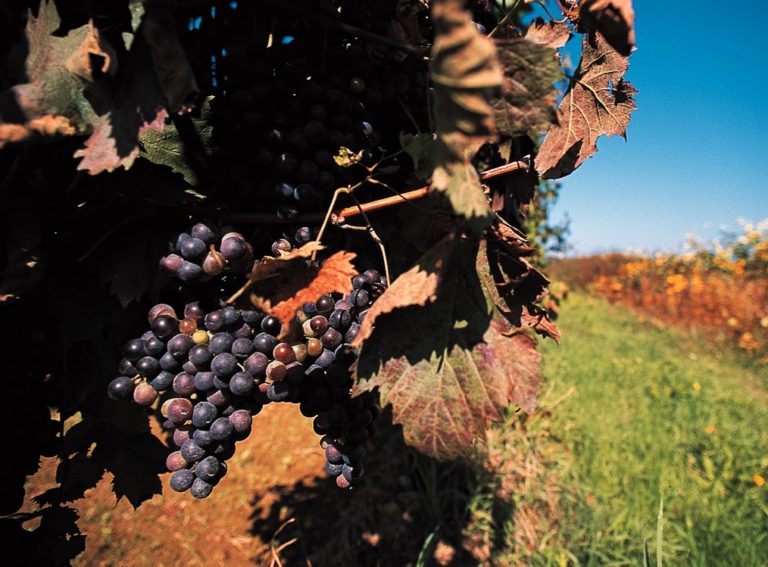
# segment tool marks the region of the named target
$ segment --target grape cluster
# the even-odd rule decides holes
[[[314,417],[314,430],[323,437],[322,445],[326,452],[328,473],[334,476],[339,487],[348,488],[362,476],[366,442],[374,432],[373,422],[378,414],[375,396],[369,392],[351,398],[352,381],[350,368],[358,356],[349,343],[354,339],[370,305],[387,287],[377,270],[369,270],[353,278],[353,290],[346,298],[323,295],[314,303],[308,303],[297,313],[298,333],[296,340],[282,340],[284,328],[279,320],[259,312],[227,306],[207,313],[196,303],[187,304],[181,320],[170,305],[157,304],[149,312],[150,331],[125,345],[123,358],[118,365],[120,375],[108,385],[108,395],[117,400],[131,399],[141,406],[153,406],[159,398],[164,428],[172,434],[173,451],[165,463],[172,474],[170,485],[174,490],[191,492],[195,498],[206,498],[226,472],[226,462],[235,453],[235,442],[246,438],[251,430],[253,417],[269,402],[298,403],[303,416]]]
[[[369,87],[366,79],[348,72],[342,64],[332,74],[294,61],[275,69],[256,70],[250,77],[255,83],[245,84],[217,102],[215,108],[217,154],[227,160],[227,176],[219,185],[235,192],[237,201],[248,206],[275,211],[279,217],[289,219],[302,212],[320,210],[327,205],[334,190],[360,178],[363,173],[361,168],[339,166],[334,159],[342,146],[362,155],[363,163],[370,165],[376,159],[381,138],[372,125],[373,111],[380,103],[379,87]]]
[[[177,277],[183,282],[188,283],[207,280],[224,273],[247,274],[253,266],[254,252],[252,245],[238,232],[227,232],[222,236],[217,250],[215,243],[218,239],[217,232],[205,223],[197,223],[187,232],[180,233],[171,245],[171,253],[160,260],[160,266],[163,271]]]

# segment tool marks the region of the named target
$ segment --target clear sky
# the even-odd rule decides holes
[[[632,56],[627,77],[639,91],[626,142],[619,137],[599,140],[598,152],[569,177],[563,179],[560,200],[553,213],[556,220],[567,214],[571,219],[571,243],[578,254],[643,247],[647,251],[677,249],[689,232],[708,238],[716,236],[721,225],[736,229],[738,217],[758,221],[768,217],[768,77],[765,41],[768,35],[762,14],[763,3],[751,0],[734,3],[696,1],[694,10],[688,2],[657,2],[634,0],[638,49]]]

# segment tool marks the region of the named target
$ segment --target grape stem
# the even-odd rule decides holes
[[[344,208],[337,215],[332,215],[331,220],[334,224],[339,224],[344,223],[347,218],[401,204],[407,202],[420,199],[424,197],[429,193],[430,187],[425,185],[424,187],[396,195],[365,203]],[[488,170],[480,174],[480,180],[485,181],[517,171],[528,169],[530,166],[530,161],[527,157],[522,159],[499,167]]]

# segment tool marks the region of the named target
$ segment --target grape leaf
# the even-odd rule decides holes
[[[158,475],[165,472],[165,459],[168,453],[167,449],[157,438],[150,433],[144,433],[125,440],[121,445],[109,468],[114,475],[113,484],[113,491],[118,499],[126,497],[134,508],[153,496],[162,492],[162,486]]]
[[[280,319],[285,331],[293,321],[297,310],[308,302],[314,302],[323,294],[336,292],[346,294],[352,290],[351,278],[357,273],[352,262],[356,254],[343,251],[337,252],[324,261],[321,267],[305,259],[320,245],[316,242],[310,242],[302,247],[278,258],[266,257],[255,266],[246,287],[251,289],[251,300],[254,306]]]
[[[454,237],[449,247],[442,244],[440,254],[440,282],[435,298],[427,307],[409,306],[379,316],[373,333],[363,344],[357,371],[357,389],[368,390],[378,386],[383,403],[391,403],[394,421],[402,424],[406,441],[423,453],[438,458],[447,459],[470,455],[477,443],[483,443],[489,422],[500,420],[505,407],[512,401],[527,411],[535,411],[537,392],[541,384],[540,357],[531,338],[523,334],[506,335],[514,330],[497,314],[484,294],[474,266],[477,245],[469,239]]]
[[[165,126],[165,130],[146,129],[139,136],[139,156],[154,163],[168,167],[173,171],[182,175],[185,181],[193,186],[197,186],[199,181],[185,154],[184,143],[175,125],[171,123]],[[192,122],[207,152],[210,148],[213,129],[211,122],[212,115],[211,102],[214,97],[208,97],[201,107],[199,116],[193,115]]]
[[[568,26],[564,22],[546,21],[541,18],[536,18],[530,25],[527,30],[525,35],[525,39],[534,43],[554,49],[558,49],[564,46],[570,38],[571,32]]]
[[[366,315],[352,345],[358,347],[370,336],[377,318],[381,315],[410,306],[423,306],[435,300],[440,279],[439,272],[445,262],[445,258],[454,244],[454,237],[448,237],[426,253],[411,269],[400,275],[374,303]]]
[[[634,15],[632,0],[584,0],[578,4],[578,15],[580,28],[599,32],[618,53],[624,56],[629,56],[635,46]]]
[[[525,38],[517,38],[505,40],[497,40],[499,59],[504,70],[504,77],[501,96],[493,101],[494,115],[497,130],[501,135],[512,136],[529,134],[535,137],[555,121],[556,114],[554,109],[557,97],[556,83],[562,80],[563,74],[552,49]]]
[[[633,95],[637,92],[631,84],[622,78],[628,67],[628,61],[611,48],[600,33],[584,36],[581,61],[558,110],[558,124],[551,126],[535,160],[536,169],[543,178],[558,178],[568,175],[597,151],[596,142],[601,135],[620,135],[626,138],[626,131],[632,111],[636,108]]]
[[[464,2],[460,0],[438,0],[432,3],[432,15],[435,32],[430,72],[435,91],[434,117],[439,141],[437,148],[437,164],[432,177],[432,189],[445,193],[455,212],[467,219],[473,231],[479,232],[491,223],[491,213],[477,173],[470,161],[480,147],[495,136],[495,127],[489,102],[493,92],[501,86],[502,71],[496,56],[496,50],[492,40],[481,34],[473,22],[470,12],[464,9]]]

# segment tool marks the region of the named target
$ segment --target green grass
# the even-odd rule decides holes
[[[585,565],[640,565],[646,543],[656,564],[657,519],[663,497],[663,558],[665,565],[768,565],[768,484],[758,488],[753,479],[756,473],[768,478],[768,370],[755,366],[737,355],[694,341],[682,333],[657,329],[623,309],[577,293],[565,304],[560,324],[563,334],[562,346],[544,344],[545,372],[551,390],[546,399],[566,398],[553,409],[549,425],[553,444],[547,450],[558,459],[563,491],[558,539],[563,548],[553,548],[532,558],[535,564],[563,564],[566,556]]]

